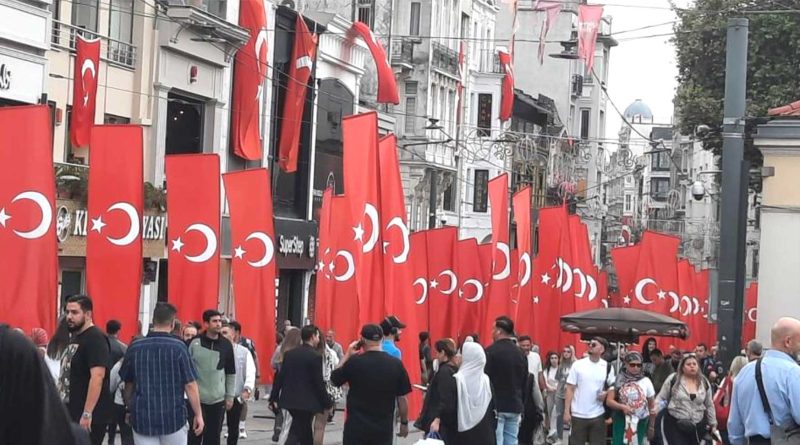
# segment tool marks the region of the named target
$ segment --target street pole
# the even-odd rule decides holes
[[[721,213],[718,317],[719,357],[727,367],[741,349],[741,335],[743,316],[745,270],[746,212],[747,167],[744,163],[744,153],[745,109],[748,37],[749,21],[743,18],[736,18],[728,20],[726,51],[726,68],[723,128],[721,203]]]
[[[428,229],[432,229],[436,228],[437,210],[437,193],[438,195],[437,186],[437,172],[435,168],[431,167],[430,170],[430,185],[429,216]]]

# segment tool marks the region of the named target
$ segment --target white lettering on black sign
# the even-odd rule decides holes
[[[291,238],[286,238],[281,235],[279,241],[280,246],[279,251],[283,256],[294,255],[301,256],[305,250],[305,243],[296,236],[294,236]]]

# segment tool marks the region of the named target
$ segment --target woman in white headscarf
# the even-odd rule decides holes
[[[445,403],[453,403],[456,408],[455,425],[447,425],[448,430],[457,432],[454,437],[449,437],[445,441],[446,445],[495,445],[495,419],[492,398],[492,392],[488,376],[484,372],[486,358],[483,348],[476,342],[466,342],[462,347],[462,361],[458,372],[454,374],[455,385],[450,386],[450,392]],[[436,420],[445,421],[445,419],[435,419],[434,425],[440,424]],[[432,424],[431,431],[436,430]]]

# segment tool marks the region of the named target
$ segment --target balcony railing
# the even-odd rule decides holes
[[[101,58],[108,61],[131,69],[135,68],[136,60],[136,48],[134,45],[104,36],[92,31],[77,27],[54,20],[52,22],[52,45],[70,50],[75,52],[76,38],[79,35],[86,39],[95,39],[99,38],[101,41]]]
[[[398,38],[393,40],[392,39],[391,64],[402,64],[413,65],[413,46],[414,44],[410,38]]]
[[[486,73],[503,74],[504,72],[502,65],[500,63],[499,56],[496,50],[492,49],[484,49],[477,52],[477,59],[473,65],[479,72]]]
[[[458,53],[454,50],[447,47],[437,42],[432,42],[432,48],[433,52],[432,61],[433,66],[443,71],[456,77],[458,76]]]

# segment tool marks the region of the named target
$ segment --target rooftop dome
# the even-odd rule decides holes
[[[637,99],[627,107],[624,112],[624,116],[627,120],[638,123],[647,122],[653,122],[653,115],[651,110],[648,105],[644,103],[641,99]]]

